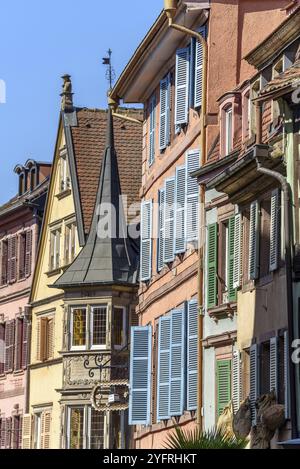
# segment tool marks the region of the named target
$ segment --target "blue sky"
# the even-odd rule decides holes
[[[16,164],[25,162],[29,158],[45,161],[52,161],[59,114],[61,83],[61,75],[68,73],[72,75],[75,105],[90,107],[105,107],[106,103],[107,82],[105,78],[105,68],[102,64],[102,59],[110,47],[113,51],[113,63],[118,76],[155,19],[159,14],[163,5],[163,0],[154,0],[144,3],[140,0],[84,0],[2,0],[0,11],[0,79],[6,82],[6,104],[0,104],[0,205],[17,193],[17,181],[13,170]]]

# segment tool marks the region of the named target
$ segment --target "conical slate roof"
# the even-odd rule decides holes
[[[127,236],[127,227],[123,210],[117,158],[114,145],[113,119],[111,110],[108,110],[107,143],[103,158],[102,167],[91,229],[86,244],[75,260],[53,286],[60,288],[79,286],[88,286],[104,284],[137,284],[137,272],[138,256],[133,247],[133,243]],[[103,232],[101,228],[111,226],[110,232]],[[111,212],[108,216],[107,208]],[[107,225],[107,221],[112,222]]]

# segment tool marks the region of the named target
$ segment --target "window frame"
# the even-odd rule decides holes
[[[113,331],[112,338],[112,346],[113,346],[115,350],[122,350],[126,345],[126,339],[127,333],[126,335],[127,329],[127,309],[125,306],[113,305],[112,308],[112,318],[114,315],[114,309],[118,309],[123,311],[122,318],[122,344],[118,345],[113,344],[113,333],[114,335],[113,328],[113,321],[112,324],[112,333]]]
[[[69,346],[70,351],[83,351],[88,350],[89,343],[88,328],[88,307],[86,306],[72,306],[70,312],[70,348]],[[86,318],[85,325],[85,345],[83,346],[79,346],[73,345],[73,340],[74,332],[73,334],[74,316],[74,311],[77,310],[84,310],[85,312],[85,320]]]
[[[61,268],[61,244],[62,230],[62,226],[50,229],[50,235],[49,243],[50,241],[49,254],[49,271],[52,272]],[[51,237],[54,235],[53,250],[53,254],[52,251],[52,241]],[[59,243],[57,240],[57,235],[59,232]],[[53,265],[52,264],[52,260],[51,262],[52,256],[54,260]],[[57,250],[57,246],[58,248],[58,253]],[[58,260],[57,258],[58,255]]]
[[[60,164],[59,185],[59,194],[61,194],[71,189],[71,184],[70,171],[68,159],[68,154],[66,149],[65,149],[61,151],[60,156]]]
[[[108,319],[108,315],[109,311],[108,304],[97,304],[93,305],[90,305],[88,309],[89,310],[88,315],[89,313],[89,330],[90,334],[88,340],[88,346],[90,350],[106,350],[108,347],[108,343],[107,334],[105,344],[99,345],[97,345],[93,344],[94,322],[94,310],[96,309],[103,308],[103,306],[106,310],[106,323],[105,325],[107,330],[108,323],[109,323]]]
[[[228,104],[223,110],[224,116],[224,144],[225,156],[229,155],[232,152],[233,148],[233,106],[232,104]],[[229,116],[231,117],[231,121],[229,120]]]

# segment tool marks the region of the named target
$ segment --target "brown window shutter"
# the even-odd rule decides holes
[[[15,350],[14,357],[15,355],[14,366],[15,370],[20,370],[22,367],[22,350],[23,330],[23,319],[19,318],[16,320],[15,335]]]
[[[29,327],[29,323],[27,319],[25,318],[24,317],[23,324],[22,343],[22,352],[21,357],[22,355],[22,361],[21,365],[23,369],[27,368],[28,360],[29,359],[28,354],[28,341]]]
[[[47,349],[46,353],[47,359],[52,358],[53,358],[54,354],[54,318],[49,318],[47,324]]]
[[[12,441],[12,419],[11,417],[6,419],[6,437],[5,448],[7,449],[11,449]]]
[[[47,358],[47,330],[48,320],[47,318],[43,318],[41,319],[40,336],[40,359],[41,361],[45,361]]]
[[[45,411],[42,413],[41,430],[41,448],[44,449],[50,449],[50,442],[51,422],[51,411]]]
[[[25,252],[25,276],[28,277],[31,275],[32,259],[32,230],[30,230],[26,232]]]
[[[22,233],[19,237],[19,254],[18,271],[19,279],[23,279],[25,276],[25,235],[23,234]]]
[[[27,449],[31,449],[32,428],[32,416],[29,414],[25,414],[24,416],[23,414],[22,425],[22,449],[26,450]]]
[[[17,415],[13,417],[12,439],[12,449],[20,449],[20,444],[21,424],[21,416],[19,415]]]
[[[1,417],[0,424],[0,447],[1,449],[5,449],[6,441],[6,421],[4,413]]]
[[[36,320],[36,359],[37,361],[41,361],[41,320],[42,319],[38,318]]]
[[[1,246],[1,285],[6,285],[8,280],[7,276],[8,270],[7,266],[8,260],[8,245],[7,241],[2,241]]]
[[[64,260],[64,261],[67,266],[70,262],[70,248],[69,250],[70,244],[70,228],[68,225],[65,229],[65,238],[64,247],[65,245]]]
[[[17,256],[17,238],[18,237],[14,236],[8,239],[8,279],[10,283],[12,283],[16,281]]]
[[[1,324],[0,325],[0,375],[4,374],[5,366],[5,324],[3,323]]]
[[[5,373],[9,373],[13,371],[14,363],[14,352],[15,330],[15,320],[11,320],[13,321],[9,321],[6,323],[5,332]]]

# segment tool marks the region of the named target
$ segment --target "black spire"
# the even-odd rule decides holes
[[[61,288],[85,285],[110,284],[137,284],[137,253],[133,250],[132,242],[128,237],[128,231],[123,208],[117,158],[114,143],[114,136],[112,112],[109,108],[107,118],[107,137],[95,207],[91,228],[86,244],[76,259],[53,286]]]

